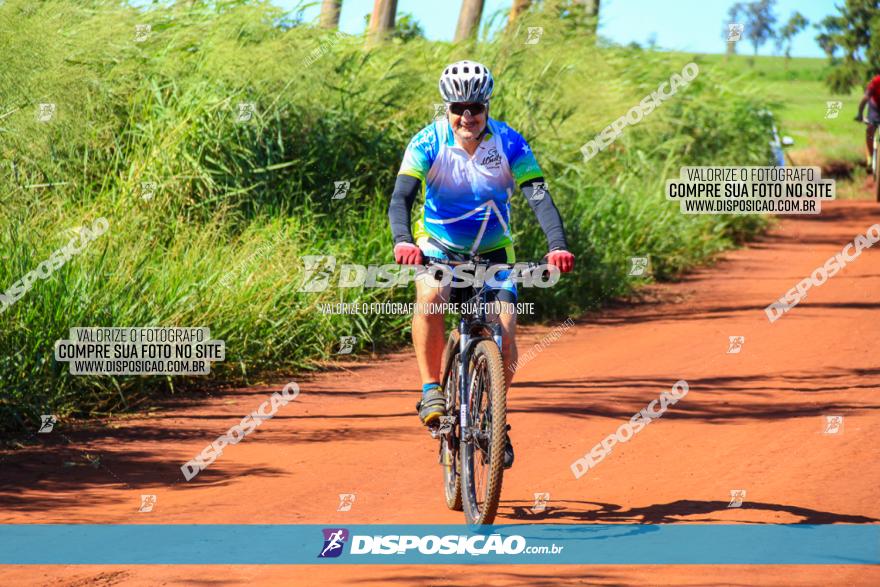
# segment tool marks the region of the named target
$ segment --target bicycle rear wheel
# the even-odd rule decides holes
[[[468,523],[474,525],[491,524],[495,518],[500,499],[503,474],[503,456],[506,433],[506,392],[502,357],[497,345],[493,341],[483,340],[476,344],[471,360],[469,372],[468,414],[460,452],[462,460],[462,493],[465,516]]]
[[[441,380],[446,401],[446,414],[456,418],[456,422],[448,434],[442,434],[440,438],[440,463],[443,469],[444,491],[447,508],[461,512],[462,508],[460,473],[460,456],[459,449],[460,427],[457,421],[459,409],[459,342],[460,336],[458,331],[452,330],[442,360]]]

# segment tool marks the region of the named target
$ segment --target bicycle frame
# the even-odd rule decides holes
[[[474,316],[460,316],[458,327],[460,337],[459,342],[459,353],[458,374],[459,424],[461,431],[461,441],[467,441],[472,434],[468,417],[468,411],[470,383],[469,368],[471,355],[475,346],[482,340],[493,340],[502,353],[503,335],[501,325],[488,320],[486,313],[488,286],[485,282],[474,296],[460,295],[461,298],[479,298],[479,313]],[[490,265],[476,257],[468,262],[461,262],[437,259],[434,263],[439,264],[459,265],[471,263],[475,265]],[[474,286],[464,289],[463,294],[475,290]],[[481,335],[486,331],[492,332],[491,336]],[[503,263],[497,263],[493,265],[508,265]],[[529,266],[536,265],[530,262]]]
[[[468,415],[468,407],[470,399],[470,385],[469,368],[471,355],[476,344],[483,340],[493,340],[498,346],[500,352],[502,348],[502,329],[500,325],[487,322],[485,314],[485,306],[481,305],[482,310],[478,316],[473,320],[463,317],[459,320],[459,355],[460,359],[458,364],[459,400],[459,412],[462,441],[467,441],[472,436],[472,432]],[[485,284],[478,295],[481,302],[485,305],[486,291]],[[486,330],[492,331],[492,337],[476,335]]]

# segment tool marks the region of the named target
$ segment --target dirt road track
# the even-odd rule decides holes
[[[648,300],[584,317],[518,373],[509,399],[517,463],[506,475],[498,523],[714,523],[880,523],[880,350],[880,250],[870,249],[777,322],[770,324],[762,310],[880,218],[880,206],[865,202],[829,204],[818,218],[792,217],[766,237],[677,283],[653,287]],[[111,430],[83,430],[47,438],[42,445],[6,457],[0,482],[2,523],[462,523],[463,516],[444,507],[435,442],[419,427],[414,411],[418,376],[411,350],[372,362],[359,362],[301,382],[301,396],[188,484],[179,473],[180,466],[286,382],[179,402],[148,416],[117,420]],[[632,585],[879,585],[880,568],[851,566],[633,566],[325,567],[317,566],[1,567],[3,585],[302,584],[558,585],[563,584]],[[570,464],[680,378],[689,382],[691,392],[658,421],[621,446],[582,479],[572,477]],[[843,433],[822,434],[824,415],[844,415]],[[533,327],[521,333],[521,353],[550,329]],[[141,493],[158,495],[153,513],[137,513]],[[535,492],[551,493],[546,512],[531,514]],[[351,512],[336,512],[339,493],[357,494]],[[748,490],[742,508],[727,508],[732,488]],[[740,354],[728,354],[728,336],[746,336]]]

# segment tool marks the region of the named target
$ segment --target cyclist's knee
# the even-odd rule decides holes
[[[435,287],[424,282],[416,281],[416,301],[419,303],[440,303],[449,300],[449,287]]]

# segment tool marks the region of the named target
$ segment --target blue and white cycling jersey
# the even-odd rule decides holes
[[[487,131],[473,156],[456,144],[450,122],[444,118],[427,126],[414,136],[407,147],[399,173],[415,177],[422,181],[424,205],[412,231],[417,243],[425,241],[429,235],[454,251],[465,253],[485,253],[512,245],[510,226],[510,199],[517,187],[526,181],[543,176],[542,172],[528,144],[523,137],[506,123],[489,118]]]

